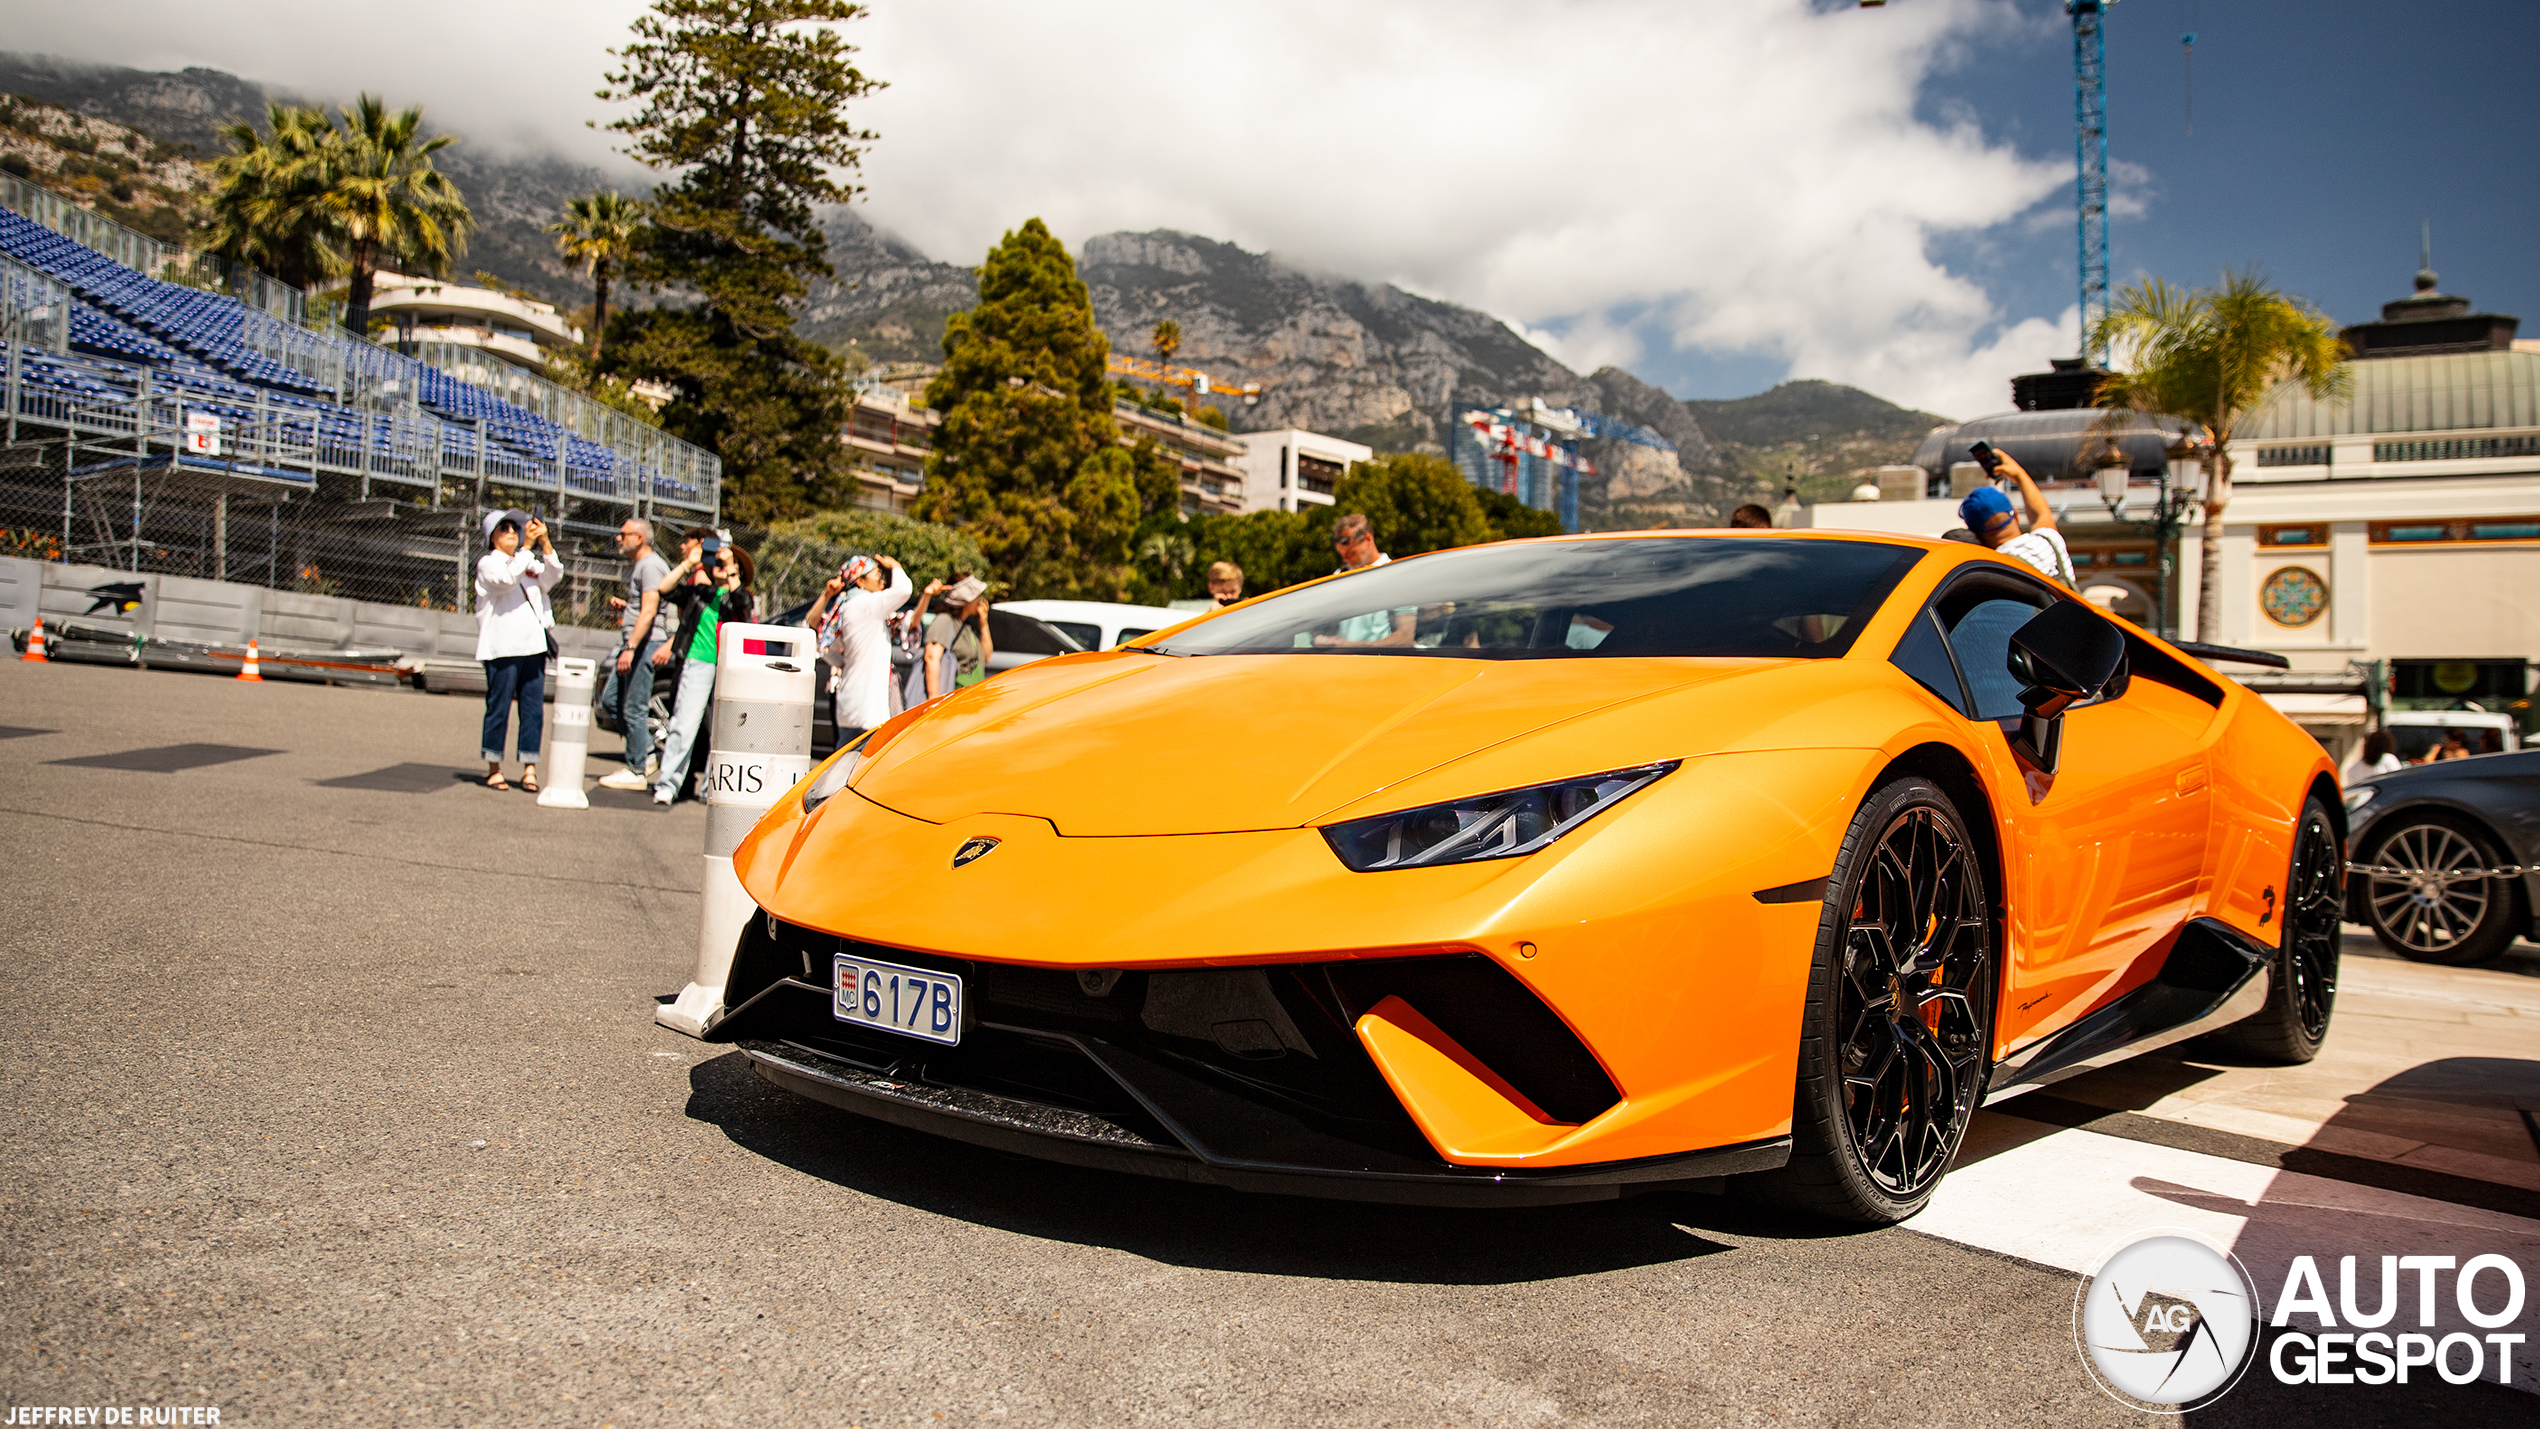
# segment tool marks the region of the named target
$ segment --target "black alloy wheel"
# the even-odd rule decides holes
[[[2406,821],[2378,836],[2371,856],[2357,861],[2377,871],[2366,875],[2365,910],[2379,942],[2401,957],[2424,963],[2458,966],[2485,962],[2502,953],[2515,937],[2515,900],[2510,883],[2488,875],[2505,860],[2477,830],[2442,814],[2400,815]]]
[[[1884,1225],[1909,1217],[1927,1202],[1956,1154],[1989,1075],[1996,981],[1993,917],[1983,869],[1962,820],[1943,792],[1925,780],[1908,776],[1875,792],[1848,833],[1831,879],[1812,971],[1795,1109],[1793,1161],[1781,1171],[1747,1179],[1757,1198],[1838,1219]]]
[[[2284,1064],[2307,1063],[2317,1055],[2332,1019],[2340,955],[2344,901],[2343,844],[2324,804],[2314,796],[2305,802],[2288,870],[2279,946],[2267,969],[2267,1000],[2258,1013],[2210,1035],[2213,1043],[2256,1058]]]

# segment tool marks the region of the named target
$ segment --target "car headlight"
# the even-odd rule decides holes
[[[2376,785],[2366,784],[2345,789],[2342,796],[2343,805],[2349,813],[2358,812],[2374,801],[2380,791]]]
[[[1631,793],[1680,766],[1681,761],[1668,761],[1423,807],[1328,826],[1322,831],[1342,863],[1355,872],[1473,862],[1526,855],[1550,844]]]
[[[844,788],[866,757],[862,747],[868,735],[830,760],[804,787],[801,802],[806,815]]]

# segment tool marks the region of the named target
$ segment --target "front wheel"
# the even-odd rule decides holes
[[[1759,1201],[1835,1219],[1873,1224],[1898,1222],[1923,1209],[1955,1155],[1989,1075],[1996,979],[1993,927],[1983,868],[1958,811],[1939,787],[1907,776],[1884,785],[1869,798],[1847,834],[1830,877],[1809,983],[1794,1111],[1792,1160],[1780,1170],[1743,1178],[1742,1189]]]

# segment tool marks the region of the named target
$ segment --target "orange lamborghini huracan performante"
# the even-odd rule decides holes
[[[869,1117],[1053,1160],[1263,1191],[1458,1204],[1587,1200],[1687,1182],[1858,1222],[1901,1220],[1932,1196],[1977,1105],[2191,1035],[2218,1031],[2258,1055],[2307,1061],[2328,1029],[2337,967],[2344,811],[2322,747],[2198,658],[2273,657],[2162,642],[1977,546],[1861,534],[1701,533],[1546,538],[1410,557],[1275,593],[1114,650],[1035,662],[892,719],[814,770],[740,844],[734,866],[754,904],[714,1028],[778,1085]]]

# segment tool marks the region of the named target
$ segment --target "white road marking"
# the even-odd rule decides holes
[[[2082,1275],[2119,1241],[2157,1227],[2189,1228],[2232,1250],[2253,1277],[2271,1319],[2294,1256],[2313,1256],[2333,1305],[2337,1298],[2339,1257],[2358,1257],[2358,1296],[2368,1311],[2378,1300],[2380,1256],[2509,1256],[2523,1269],[2531,1290],[2522,1316],[2499,1332],[2521,1331],[2529,1338],[2516,1349],[2512,1385],[2540,1394],[2540,1238],[2540,1221],[2080,1130],[2056,1128],[1998,1113],[1980,1114],[1957,1163],[1927,1209],[1906,1224],[1908,1230]],[[2449,1275],[2438,1279],[2433,1333],[2486,1333],[2462,1319]],[[2384,1330],[2418,1330],[2418,1272],[2402,1271],[2399,1313]],[[2502,1301],[2501,1283],[2491,1274],[2480,1281],[2481,1299],[2491,1311]],[[2314,1333],[2320,1328],[2307,1312],[2295,1314],[2288,1326]]]

